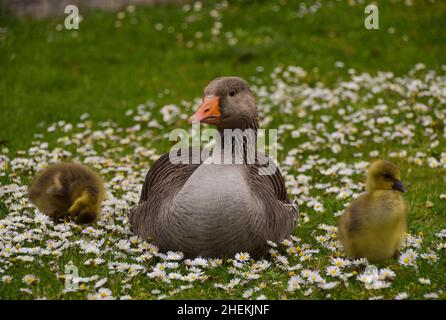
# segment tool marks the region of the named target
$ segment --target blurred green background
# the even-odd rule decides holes
[[[440,69],[446,62],[446,3],[442,1],[416,1],[410,6],[407,1],[379,1],[379,30],[366,30],[364,24],[366,3],[349,1],[310,1],[206,1],[199,11],[194,6],[162,5],[150,7],[123,8],[120,12],[81,11],[83,19],[77,31],[63,29],[64,16],[43,19],[15,18],[2,1],[0,11],[0,144],[14,150],[28,147],[34,133],[41,132],[48,124],[58,120],[77,121],[81,114],[88,112],[94,121],[110,119],[124,125],[129,119],[123,116],[125,111],[149,100],[162,104],[174,103],[200,96],[203,88],[214,77],[224,75],[236,75],[248,78],[262,71],[266,75],[275,67],[281,65],[298,65],[316,74],[322,80],[333,81],[346,75],[346,68],[372,72],[383,70],[403,74],[419,62],[425,63],[428,69]],[[335,66],[337,61],[344,62],[345,68]]]

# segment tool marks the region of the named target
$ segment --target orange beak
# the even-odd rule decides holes
[[[219,98],[215,96],[205,96],[202,103],[197,110],[194,115],[189,118],[189,123],[195,122],[199,122],[216,125],[220,121],[221,115],[219,108]]]

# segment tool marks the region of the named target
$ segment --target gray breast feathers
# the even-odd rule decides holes
[[[144,238],[152,237],[162,251],[169,250],[183,251],[186,256],[231,256],[240,251],[247,251],[255,257],[264,254],[267,249],[266,240],[278,241],[290,235],[297,215],[297,209],[288,203],[282,176],[278,170],[271,176],[258,175],[258,166],[217,164],[186,165],[170,163],[168,155],[164,155],[149,170],[143,188],[139,205],[132,209],[129,215],[130,222],[134,232]]]

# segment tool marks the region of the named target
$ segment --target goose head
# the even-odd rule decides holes
[[[368,171],[367,176],[367,188],[369,191],[380,190],[396,190],[402,192],[406,192],[405,188],[400,180],[400,171],[397,165],[389,161],[385,160],[378,160],[373,162]]]
[[[189,123],[198,122],[204,123],[216,126],[219,130],[226,129],[246,129],[248,128],[257,129],[257,112],[254,95],[251,91],[247,82],[241,78],[237,77],[219,77],[210,82],[204,91],[202,103],[198,108],[194,115],[189,119]]]

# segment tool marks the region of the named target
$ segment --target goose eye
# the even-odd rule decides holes
[[[235,96],[235,91],[233,90],[229,92],[229,96]]]
[[[384,178],[388,180],[393,180],[393,178],[390,174],[386,173],[382,175],[384,176]]]

